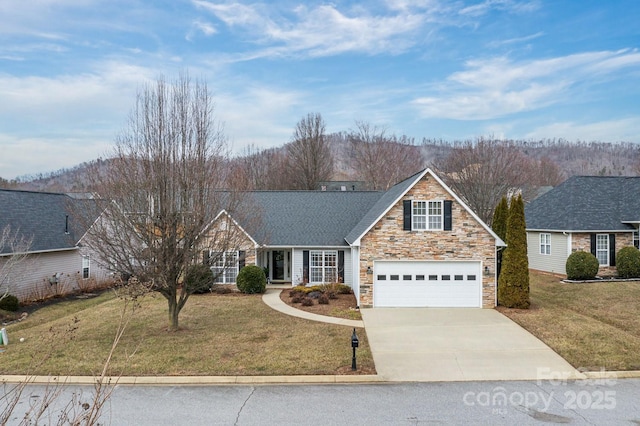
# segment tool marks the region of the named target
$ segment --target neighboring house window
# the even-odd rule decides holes
[[[634,247],[639,248],[640,236],[638,231],[634,231],[633,234],[633,243]]]
[[[310,251],[310,283],[330,283],[337,282],[338,276],[338,251]]]
[[[443,230],[442,225],[443,221],[442,216],[443,210],[442,205],[442,201],[413,201],[411,222],[413,230]]]
[[[83,256],[82,261],[82,278],[84,279],[88,279],[90,275],[90,260],[89,256]]]
[[[609,234],[596,234],[596,256],[601,266],[609,266]]]
[[[550,234],[548,233],[541,233],[540,236],[540,254],[545,255],[550,255],[551,253],[551,241]]]
[[[219,252],[213,253],[210,259],[212,271],[215,277],[214,282],[224,284],[236,282],[238,271],[238,252],[234,251],[228,252]]]

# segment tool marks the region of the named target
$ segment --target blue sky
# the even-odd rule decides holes
[[[530,139],[551,138],[640,142],[640,1],[538,0],[447,0],[289,1],[262,2],[190,0],[3,0],[0,4],[0,177],[9,178],[68,167],[105,155],[125,123],[139,86],[164,74],[170,80],[186,69],[192,77],[205,79],[215,98],[216,112],[235,154],[251,144],[260,147],[279,146],[290,140],[296,122],[310,111],[322,113],[329,132],[349,131],[357,120],[365,120],[396,134],[450,140],[489,136]]]

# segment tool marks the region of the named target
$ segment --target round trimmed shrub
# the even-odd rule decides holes
[[[4,311],[14,312],[18,310],[19,308],[19,301],[17,297],[13,295],[9,294],[0,300],[0,310],[6,310]]]
[[[247,265],[241,269],[237,277],[236,284],[239,290],[243,293],[249,294],[264,293],[266,289],[266,277],[263,269],[255,265]]]
[[[616,266],[619,278],[636,278],[640,277],[640,251],[631,245],[630,247],[625,247],[618,251],[616,258]]]
[[[591,252],[576,251],[569,256],[566,262],[566,266],[567,278],[571,280],[587,280],[595,278],[599,268],[599,263],[596,257]]]
[[[189,293],[194,293],[198,294],[208,292],[211,290],[214,278],[213,273],[207,265],[201,264],[197,264],[189,267],[186,272],[184,282]]]

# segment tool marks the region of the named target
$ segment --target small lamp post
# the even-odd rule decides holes
[[[359,341],[358,337],[356,333],[356,329],[354,327],[351,339],[351,344],[353,352],[352,359],[352,369],[354,372],[357,368],[356,363],[356,349],[359,345]]]

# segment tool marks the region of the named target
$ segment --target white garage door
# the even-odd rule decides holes
[[[481,307],[481,290],[482,286],[481,263],[472,261],[379,261],[374,263],[374,307]]]

